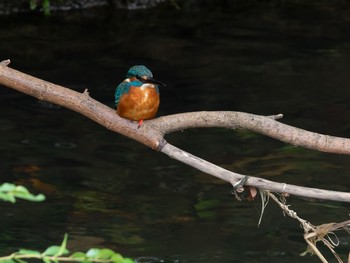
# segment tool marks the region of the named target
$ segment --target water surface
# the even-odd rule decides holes
[[[143,262],[196,262],[200,263],[233,262],[318,262],[316,257],[299,257],[306,247],[299,224],[283,215],[277,206],[271,202],[268,207],[261,226],[257,227],[261,202],[239,202],[232,197],[230,185],[168,158],[122,136],[111,132],[74,112],[42,102],[1,86],[0,91],[0,141],[1,153],[0,172],[2,180],[25,185],[34,192],[42,192],[48,197],[45,203],[19,202],[15,205],[2,204],[0,243],[1,254],[8,254],[21,247],[43,249],[50,244],[59,244],[65,232],[70,233],[69,247],[72,251],[98,247],[108,247]],[[312,23],[284,15],[265,17],[261,14],[246,15],[231,13],[177,11],[170,8],[162,12],[157,9],[128,12],[119,10],[97,9],[83,12],[59,13],[48,18],[26,15],[2,18],[0,53],[3,59],[10,58],[12,67],[52,82],[80,91],[88,88],[92,97],[112,107],[114,89],[123,78],[128,68],[135,64],[144,64],[151,68],[156,77],[168,85],[161,90],[161,104],[158,116],[182,112],[201,110],[233,110],[265,115],[284,113],[282,122],[317,132],[346,137],[349,133],[349,74],[350,48],[349,35],[340,34],[340,22],[319,19]],[[349,157],[315,152],[294,147],[250,132],[219,129],[196,129],[169,135],[165,139],[181,148],[233,171],[267,178],[276,181],[335,190],[349,191]],[[315,224],[348,220],[349,204],[290,198],[289,202],[299,215]],[[338,235],[342,242],[338,250],[344,259],[348,252],[349,238],[343,233]]]

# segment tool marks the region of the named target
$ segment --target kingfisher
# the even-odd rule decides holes
[[[155,118],[160,102],[159,93],[159,86],[165,86],[165,84],[153,78],[152,72],[146,67],[142,65],[135,65],[129,69],[126,75],[126,79],[119,84],[115,91],[115,103],[117,110],[117,114],[122,117],[131,120],[138,121],[138,129],[142,124],[143,120]]]

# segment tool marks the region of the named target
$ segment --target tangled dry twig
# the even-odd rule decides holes
[[[285,215],[297,220],[300,224],[304,231],[304,238],[308,245],[308,246],[305,252],[301,253],[302,257],[309,253],[312,254],[316,254],[323,263],[327,263],[328,262],[316,246],[317,242],[321,241],[332,253],[339,263],[344,263],[340,257],[336,252],[334,248],[339,245],[339,241],[335,242],[331,239],[330,235],[334,235],[338,241],[334,231],[342,229],[350,234],[349,228],[350,224],[350,219],[339,223],[329,223],[316,226],[313,225],[309,222],[299,217],[296,212],[290,209],[288,204],[287,206],[285,203],[284,197],[282,201],[274,194],[268,191],[265,191],[266,196],[267,195],[278,204],[283,211]]]

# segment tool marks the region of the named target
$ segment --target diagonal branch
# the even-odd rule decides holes
[[[283,183],[279,183],[257,177],[249,176],[246,181],[245,185],[249,186],[253,186],[261,189],[265,189],[271,191],[271,192],[286,193],[298,196],[320,199],[329,200],[339,201],[350,202],[350,193],[346,193],[335,191],[325,190],[305,187],[299,186]],[[230,171],[199,158],[178,148],[174,146],[169,143],[167,143],[161,151],[172,158],[187,164],[203,172],[211,175],[230,183],[238,181],[244,179],[247,175],[238,174]]]
[[[8,67],[9,60],[0,62],[0,84],[34,97],[38,99],[59,105],[77,112],[89,118],[110,130],[124,135],[142,143],[154,149],[159,149],[163,140],[161,134],[156,131],[149,129],[145,129],[141,131],[137,129],[137,124],[118,116],[115,110],[91,98],[87,91],[80,93],[62,86],[54,84],[15,70]]]
[[[231,183],[247,178],[247,176],[231,172],[199,158],[173,146],[165,141],[164,135],[168,133],[189,128],[200,127],[221,127],[233,129],[248,129],[291,144],[325,152],[344,154],[350,154],[350,140],[348,139],[314,133],[283,124],[277,121],[283,115],[267,116],[262,116],[240,112],[195,112],[178,114],[166,116],[144,122],[143,126],[139,130],[137,123],[119,117],[113,109],[91,98],[87,91],[80,93],[69,89],[31,76],[8,67],[10,60],[0,61],[0,84],[37,98],[43,100],[66,107],[87,117],[107,128],[144,144],[152,149],[160,151],[177,160],[187,164],[197,169]],[[245,184],[276,192],[284,192],[300,196],[339,201],[350,202],[350,193],[323,190],[285,184],[254,177],[249,177]]]

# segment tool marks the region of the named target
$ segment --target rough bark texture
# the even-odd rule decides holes
[[[64,87],[42,80],[7,67],[7,62],[0,62],[0,84],[12,88],[21,92],[45,101],[53,103],[68,108],[81,114],[89,118],[111,130],[124,135],[148,146],[153,149],[158,150],[164,144],[162,135],[144,125],[139,129],[137,129],[137,122],[132,122],[126,119],[120,117],[116,114],[116,110],[109,107],[91,98],[87,91],[80,93]]]
[[[308,131],[284,124],[276,120],[280,118],[282,114],[271,116],[263,116],[241,112],[223,111],[216,111],[214,112],[194,112],[171,115],[158,118],[150,121],[149,124],[160,130],[160,132],[164,134],[189,128],[210,127],[220,127],[234,129],[247,129],[293,145],[324,152],[340,154],[350,154],[350,139],[320,134]]]
[[[337,201],[350,202],[350,193],[345,193],[334,191],[325,190],[313,188],[304,187],[283,183],[279,183],[257,177],[249,176],[245,184],[248,186],[252,186],[263,189],[268,189],[269,191],[281,193],[288,193],[292,195],[301,196],[311,198]],[[244,175],[232,172],[206,161],[175,147],[168,143],[163,147],[162,152],[166,154],[170,157],[180,161],[189,165],[203,172],[214,176],[220,179],[232,184],[246,177],[246,175]]]

